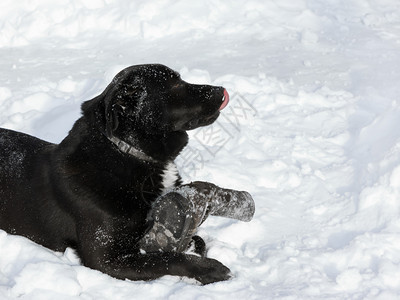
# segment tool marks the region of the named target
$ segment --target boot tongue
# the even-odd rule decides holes
[[[229,101],[229,95],[226,89],[224,89],[224,96],[222,101],[223,101],[219,109],[220,111],[222,110],[228,105]]]

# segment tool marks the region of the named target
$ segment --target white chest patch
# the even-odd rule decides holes
[[[166,166],[161,176],[162,176],[162,184],[163,188],[162,189],[162,193],[164,193],[169,189],[174,186],[179,177],[177,168],[174,162],[170,161]]]

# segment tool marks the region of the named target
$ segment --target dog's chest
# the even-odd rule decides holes
[[[179,175],[178,170],[174,162],[170,161],[172,162],[168,162],[165,168],[161,174],[161,178],[162,178],[161,182],[162,188],[161,188],[163,193],[169,189],[175,186],[177,182],[178,182],[180,178]]]

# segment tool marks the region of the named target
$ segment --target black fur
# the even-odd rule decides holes
[[[62,251],[67,247],[75,248],[84,265],[101,271],[117,278],[135,280],[151,280],[167,274],[194,278],[204,284],[229,279],[229,269],[216,260],[179,253],[140,253],[138,242],[152,225],[147,219],[152,203],[162,191],[162,173],[167,164],[174,160],[188,142],[187,130],[211,124],[218,116],[224,91],[222,87],[189,84],[181,80],[177,73],[162,65],[142,65],[130,67],[120,72],[102,94],[82,105],[83,116],[76,122],[66,138],[58,146],[21,133],[0,128],[0,228],[14,234],[22,235],[53,250]],[[151,159],[146,160],[123,152],[108,139],[111,135],[133,146]],[[174,184],[180,184],[178,179]]]

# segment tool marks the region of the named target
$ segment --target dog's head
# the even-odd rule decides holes
[[[115,136],[127,142],[133,141],[136,134],[150,136],[164,136],[185,131],[212,124],[218,117],[222,109],[228,104],[229,96],[226,90],[222,87],[190,84],[182,80],[178,73],[163,65],[156,64],[130,66],[117,74],[103,93],[94,99],[83,104],[83,114],[96,114],[96,119],[99,120],[104,132],[109,136]]]
[[[131,66],[118,73],[102,95],[105,108],[105,115],[107,123],[107,130],[116,133],[120,131],[126,131],[130,128],[161,132],[185,131],[208,125],[216,120],[220,112],[227,104],[229,100],[228,92],[222,87],[190,84],[182,80],[178,73],[165,66],[157,64]]]

